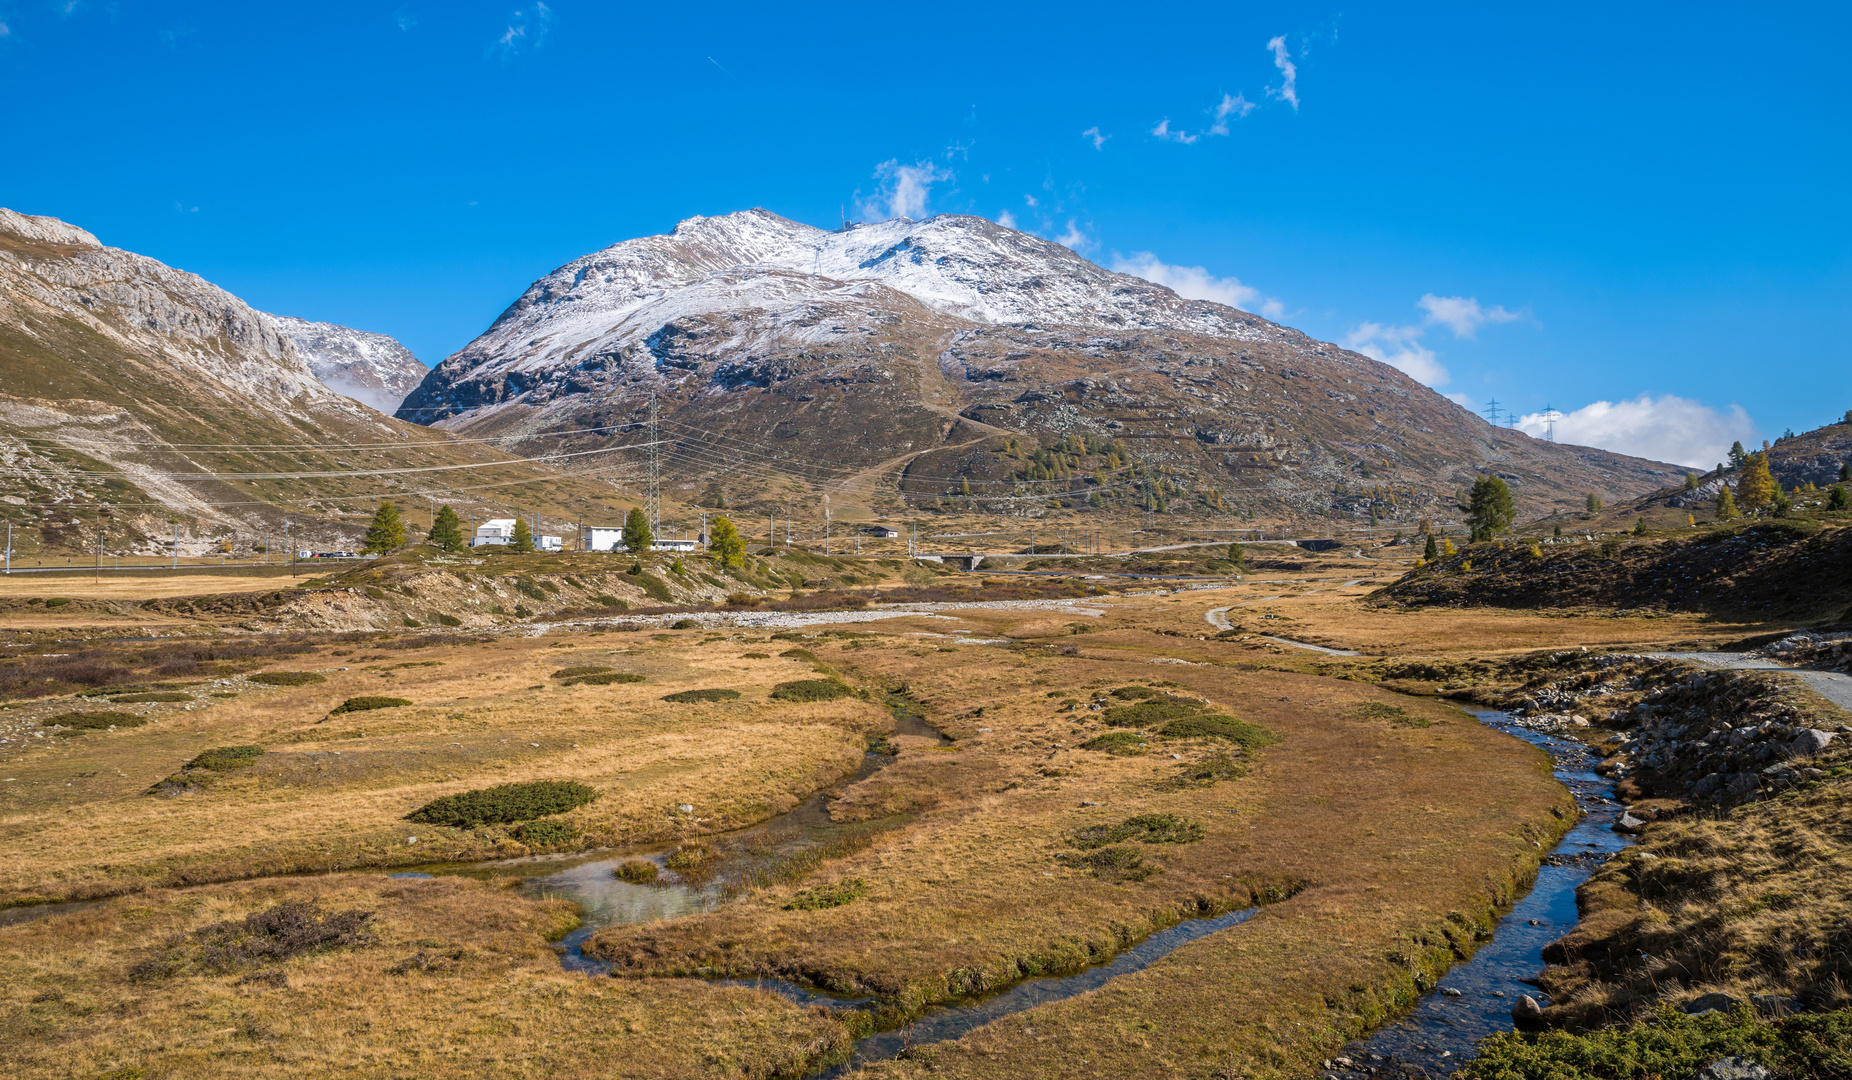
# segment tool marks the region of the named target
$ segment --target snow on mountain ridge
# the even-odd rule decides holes
[[[391,415],[422,380],[429,370],[404,345],[389,336],[333,324],[265,313],[264,317],[295,344],[317,379],[327,388]]]

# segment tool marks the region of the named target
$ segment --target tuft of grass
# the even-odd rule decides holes
[[[589,803],[597,797],[597,792],[588,786],[572,781],[535,781],[506,784],[441,798],[407,814],[405,820],[421,823],[470,828],[482,825],[518,822],[564,813]]]
[[[1101,715],[1101,719],[1110,726],[1119,727],[1156,728],[1172,720],[1195,716],[1204,708],[1200,703],[1169,700],[1147,700],[1137,704],[1106,709]]]
[[[1134,848],[1119,846],[1109,846],[1067,858],[1070,865],[1089,870],[1096,876],[1104,880],[1122,882],[1136,882],[1145,880],[1161,871],[1161,867],[1147,863],[1143,854]]]
[[[1124,700],[1142,700],[1160,696],[1162,692],[1149,686],[1130,685],[1114,689],[1109,692],[1111,696]]]
[[[644,676],[635,673],[606,671],[602,673],[579,676],[565,680],[563,685],[606,685],[639,683],[645,681]]]
[[[678,692],[663,696],[661,700],[674,703],[690,703],[722,701],[739,699],[741,695],[739,691],[722,688],[705,688]]]
[[[611,667],[603,665],[579,665],[561,668],[553,672],[551,677],[557,679],[568,679],[604,673],[613,670]]]
[[[348,699],[328,713],[328,718],[348,713],[410,706],[414,704],[411,700],[392,697],[367,695]]]
[[[530,821],[518,827],[514,832],[515,838],[528,845],[539,847],[553,847],[567,844],[579,838],[581,834],[580,830],[563,822],[551,821]]]
[[[741,659],[767,659],[771,658],[770,654],[758,652],[749,652],[741,655]]]
[[[1267,728],[1217,714],[1200,714],[1169,722],[1157,732],[1163,737],[1212,737],[1232,741],[1244,749],[1252,750],[1279,743],[1279,737]]]
[[[264,686],[281,687],[297,686],[324,683],[327,679],[323,675],[310,672],[287,671],[259,672],[247,676],[248,681]]]
[[[809,911],[841,907],[865,895],[870,890],[865,881],[858,877],[800,891],[791,901],[783,905],[784,910],[796,910]]]
[[[260,963],[282,961],[295,956],[372,943],[373,938],[366,930],[373,913],[356,909],[329,912],[313,901],[286,901],[266,910],[237,920],[208,925],[188,935],[174,935],[130,969],[133,979],[148,980],[194,973],[218,973]]]
[[[1173,790],[1191,787],[1209,787],[1222,780],[1240,779],[1248,773],[1247,765],[1226,752],[1218,752],[1200,761],[1183,764],[1176,775],[1162,786]]]
[[[800,647],[794,647],[779,653],[780,657],[800,660],[812,663],[818,662],[818,657],[810,650]]]
[[[832,679],[811,679],[784,682],[775,685],[769,695],[772,700],[790,702],[820,702],[834,700],[851,695],[853,691],[847,685]]]
[[[94,712],[68,712],[45,718],[39,722],[46,726],[55,726],[75,730],[102,730],[112,727],[126,728],[143,726],[148,723],[146,719],[131,713],[116,711],[98,711]]]
[[[1136,756],[1146,748],[1145,737],[1129,732],[1120,731],[1104,734],[1079,745],[1081,749],[1098,751],[1117,756]]]
[[[1101,824],[1080,829],[1070,835],[1075,846],[1084,850],[1091,850],[1128,841],[1148,843],[1193,843],[1204,839],[1204,830],[1200,824],[1172,814],[1151,813],[1135,816],[1115,825]]]
[[[676,630],[699,629],[701,624],[697,621],[692,619],[679,619],[670,624],[669,629]]]
[[[204,751],[186,764],[186,768],[200,768],[218,772],[226,772],[250,766],[266,752],[260,747],[247,745],[214,748]]]
[[[458,617],[451,615],[442,613],[438,613],[433,617],[440,625],[448,627],[459,627],[463,625],[463,620]]]
[[[189,702],[193,700],[191,694],[164,692],[156,693],[132,694],[119,696],[112,699],[116,703],[168,703]]]
[[[613,870],[613,875],[620,880],[633,884],[652,884],[659,878],[659,869],[655,863],[642,859],[627,859]]]
[[[1385,720],[1398,727],[1406,727],[1419,729],[1431,727],[1433,721],[1410,714],[1404,707],[1378,702],[1362,702],[1352,708],[1351,713],[1354,718],[1366,720]]]

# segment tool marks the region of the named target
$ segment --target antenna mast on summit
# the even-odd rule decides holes
[[[660,536],[659,466],[658,443],[658,413],[656,396],[652,394],[649,401],[647,431],[649,481],[648,492],[649,512],[652,536]]]

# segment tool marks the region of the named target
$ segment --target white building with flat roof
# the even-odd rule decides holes
[[[506,519],[491,519],[478,526],[471,541],[471,547],[491,545],[509,545],[512,541],[516,519],[508,518]]]
[[[616,551],[623,548],[623,528],[619,526],[604,527],[600,526],[583,527],[581,540],[584,551]]]

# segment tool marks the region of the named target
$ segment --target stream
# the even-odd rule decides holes
[[[1611,829],[1624,810],[1613,798],[1614,784],[1593,771],[1599,759],[1585,744],[1573,739],[1531,730],[1501,711],[1470,710],[1482,723],[1533,744],[1552,756],[1555,776],[1572,791],[1583,817],[1546,856],[1532,889],[1498,922],[1493,936],[1470,959],[1448,971],[1436,988],[1423,995],[1413,1011],[1344,1048],[1337,1066],[1320,1075],[1347,1078],[1372,1075],[1400,1077],[1447,1077],[1474,1055],[1477,1043],[1486,1036],[1514,1029],[1510,1008],[1525,994],[1549,1004],[1533,983],[1544,967],[1543,947],[1572,930],[1579,919],[1575,892],[1607,858],[1634,841]]]

